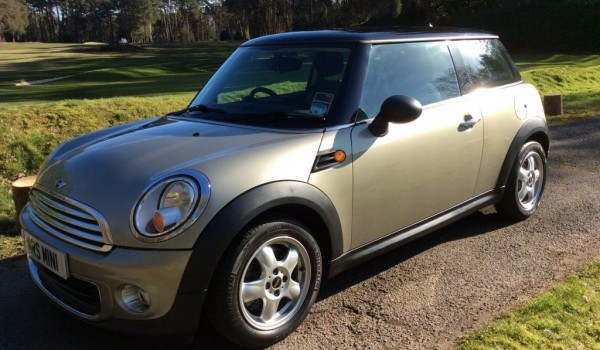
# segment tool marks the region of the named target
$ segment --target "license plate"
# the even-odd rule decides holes
[[[29,257],[35,260],[40,264],[64,279],[68,279],[67,257],[66,253],[60,251],[38,240],[23,230],[23,236],[24,238],[26,251]]]

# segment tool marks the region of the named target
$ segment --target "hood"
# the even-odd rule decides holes
[[[200,171],[208,177],[212,188],[211,192],[217,194],[220,205],[249,189],[266,182],[285,180],[307,181],[323,133],[308,133],[269,131],[248,127],[164,118],[145,123],[136,123],[129,127],[116,128],[112,133],[101,131],[95,137],[91,134],[70,141],[59,148],[46,163],[38,177],[37,184],[57,193],[86,204],[97,210],[105,216],[114,235],[114,228],[129,230],[129,213],[145,190],[157,179],[187,169]]]

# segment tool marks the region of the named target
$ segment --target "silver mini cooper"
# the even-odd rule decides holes
[[[536,89],[523,81],[497,37],[483,31],[424,31],[375,32],[323,31],[290,33],[263,37],[242,44],[199,92],[186,109],[160,117],[117,126],[78,137],[58,147],[42,167],[21,219],[31,275],[38,287],[57,304],[76,316],[102,325],[152,334],[193,334],[202,316],[227,339],[245,346],[264,347],[279,341],[295,330],[307,316],[324,279],[492,204],[502,215],[521,220],[535,213],[544,189],[549,138],[542,105]]]

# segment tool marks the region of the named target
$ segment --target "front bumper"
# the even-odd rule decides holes
[[[68,279],[63,279],[28,256],[28,262],[31,275],[34,281],[44,294],[68,312],[81,318],[109,328],[123,329],[146,334],[188,334],[197,328],[205,293],[201,291],[178,296],[178,289],[192,250],[144,250],[115,247],[108,253],[97,252],[78,247],[49,234],[34,224],[24,210],[20,217],[23,229],[23,235],[27,234],[47,245],[62,252],[66,253],[69,275]],[[143,312],[134,312],[127,307],[123,298],[122,289],[128,285],[141,288],[149,294],[150,306]]]

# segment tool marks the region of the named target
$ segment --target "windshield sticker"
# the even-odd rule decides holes
[[[310,110],[311,114],[319,115],[320,116],[324,116],[328,111],[334,98],[334,95],[329,93],[317,92],[312,103]]]

